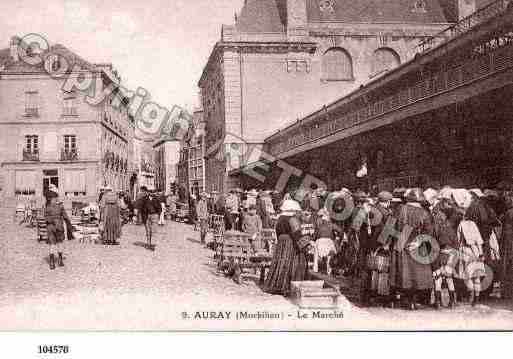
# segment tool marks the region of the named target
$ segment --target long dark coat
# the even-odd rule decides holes
[[[407,239],[397,241],[393,251],[391,271],[390,275],[391,281],[391,285],[406,290],[422,290],[431,289],[433,285],[432,271],[430,263],[425,264],[415,258],[409,250],[408,246],[417,239],[419,235],[428,235],[432,237],[434,236],[433,220],[431,215],[427,210],[410,204],[406,204],[400,208],[398,214],[397,229],[402,232],[408,225],[412,229]],[[421,247],[419,251],[420,255],[425,255],[426,251],[425,247]]]

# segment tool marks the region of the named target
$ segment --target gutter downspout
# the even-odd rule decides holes
[[[243,55],[242,46],[239,50],[239,59],[240,81],[240,137],[243,142],[244,140],[243,124],[244,116],[244,109],[243,88],[244,84],[243,77]],[[242,161],[238,164],[241,169],[244,162],[245,152],[245,143],[241,144],[242,151],[242,155],[238,158]]]

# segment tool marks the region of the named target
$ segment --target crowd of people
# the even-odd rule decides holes
[[[291,281],[307,280],[310,271],[340,278],[349,278],[358,284],[361,303],[369,305],[376,304],[407,307],[412,310],[431,304],[438,308],[443,305],[442,290],[448,289],[448,306],[453,307],[463,300],[475,305],[484,297],[489,297],[498,287],[501,298],[513,299],[513,193],[506,190],[452,188],[448,186],[439,189],[399,188],[391,192],[368,193],[343,189],[332,193],[314,186],[308,190],[302,189],[282,194],[275,191],[252,191],[233,190],[226,194],[216,193],[201,193],[197,199],[191,195],[191,217],[200,228],[201,242],[205,243],[211,214],[223,218],[226,230],[242,231],[254,238],[265,229],[275,229],[277,242],[273,247],[273,258],[264,289],[273,294],[290,295]],[[104,189],[99,199],[99,223],[104,243],[117,245],[122,232],[123,212],[128,212],[127,217],[145,226],[148,249],[152,249],[153,224],[164,224],[164,214],[178,199],[142,187],[135,201],[131,202],[129,196],[115,193],[108,188]],[[45,213],[50,251],[50,269],[64,265],[62,245],[67,230],[70,238],[72,225],[54,187],[48,191]]]
[[[437,309],[443,305],[442,292],[446,287],[448,294],[448,306],[453,307],[464,300],[474,305],[490,295],[499,282],[501,297],[511,299],[513,292],[513,196],[509,191],[452,188],[448,186],[437,189],[404,188],[372,194],[344,189],[331,193],[313,186],[309,190],[300,189],[282,195],[274,191],[250,191],[232,190],[228,194],[202,193],[195,204],[197,217],[204,242],[208,214],[223,215],[227,230],[239,230],[253,236],[264,228],[275,228],[278,240],[269,274],[266,280],[265,290],[273,294],[290,295],[290,281],[306,280],[309,269],[336,277],[349,277],[359,283],[361,303],[369,305],[374,304],[401,306],[414,310],[424,305],[434,305]]]

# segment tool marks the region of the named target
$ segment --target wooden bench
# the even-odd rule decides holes
[[[209,218],[209,228],[213,235],[214,242],[213,245],[213,249],[215,252],[214,258],[216,259],[219,258],[221,245],[223,241],[225,233],[225,227],[224,216],[220,215],[211,215]]]
[[[37,238],[36,238],[38,242],[48,242],[47,224],[43,209],[38,209],[37,211],[36,209],[36,214]]]
[[[323,280],[315,280],[311,281],[291,281],[291,290],[298,306],[302,309],[334,309],[338,308],[338,300],[341,295],[339,288],[337,286]],[[331,300],[325,305],[319,305],[317,302],[318,299],[324,299],[327,298]],[[312,299],[316,300],[315,304],[310,304],[305,301]]]
[[[260,251],[256,251],[251,244],[248,235],[244,233],[235,231],[227,231],[223,242],[221,243],[218,261],[218,268],[224,271],[226,275],[231,275],[236,282],[240,284],[240,278],[244,269],[260,269],[260,281],[262,284],[265,280],[265,270],[269,268],[272,257],[268,252]]]

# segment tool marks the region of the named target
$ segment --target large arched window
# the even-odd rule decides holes
[[[353,66],[351,57],[347,51],[341,48],[331,48],[324,53],[322,60],[322,76],[323,80],[330,80],[334,81],[339,80],[353,80]]]
[[[387,48],[378,48],[374,53],[372,63],[372,69],[371,76],[374,76],[383,72],[388,71],[400,65],[400,58],[398,54],[394,50]]]

